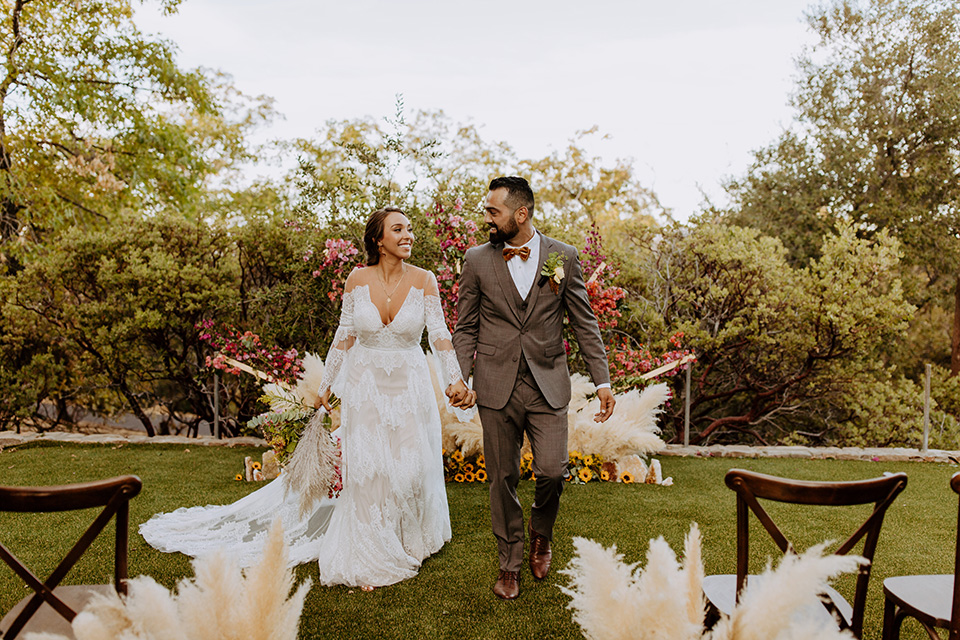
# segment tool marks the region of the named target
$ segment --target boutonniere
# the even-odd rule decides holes
[[[564,261],[562,255],[557,252],[551,252],[548,256],[541,271],[541,276],[547,279],[554,294],[558,294],[559,290],[559,286],[565,276],[564,267]]]

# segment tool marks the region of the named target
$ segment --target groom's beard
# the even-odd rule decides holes
[[[490,225],[489,234],[489,239],[492,244],[500,244],[505,243],[512,239],[518,234],[520,230],[515,218],[511,218],[506,225],[499,227],[495,225]]]

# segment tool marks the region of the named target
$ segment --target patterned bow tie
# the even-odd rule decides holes
[[[524,262],[530,257],[530,248],[525,246],[520,248],[506,247],[502,251],[505,261],[509,261],[515,256],[519,256]]]

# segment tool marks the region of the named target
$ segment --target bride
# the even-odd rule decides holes
[[[288,473],[231,505],[182,508],[170,513],[158,514],[139,527],[147,543],[164,552],[179,551],[195,557],[223,547],[238,555],[245,566],[256,561],[273,520],[282,519],[293,565],[317,559],[321,584],[357,586],[367,588],[392,584],[416,575],[422,560],[438,551],[451,535],[441,456],[441,422],[426,357],[419,343],[426,326],[432,351],[439,359],[438,373],[454,405],[469,406],[470,400],[443,316],[436,279],[431,272],[407,264],[414,238],[410,222],[400,209],[387,207],[370,215],[364,237],[368,267],[354,270],[346,280],[340,323],[327,357],[318,400],[329,410],[331,392],[341,399],[341,425],[337,433],[341,440],[343,489],[339,497],[315,501],[307,517],[299,517],[299,496],[286,488]]]

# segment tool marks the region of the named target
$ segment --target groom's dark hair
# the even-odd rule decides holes
[[[491,181],[489,188],[490,192],[504,187],[508,191],[508,195],[505,201],[513,208],[526,207],[530,216],[532,217],[535,206],[534,194],[527,180],[521,177],[515,176],[509,176],[507,177],[498,177]]]

